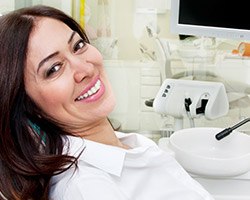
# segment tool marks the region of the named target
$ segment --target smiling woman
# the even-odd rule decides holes
[[[77,135],[84,136],[86,131],[88,135],[94,123],[104,118],[113,110],[114,104],[114,97],[105,73],[103,67],[102,57],[97,49],[89,44],[75,31],[74,31],[65,24],[57,20],[49,18],[39,18],[36,23],[36,28],[32,33],[29,42],[27,57],[27,66],[25,69],[25,88],[27,93],[36,104],[48,115],[60,123],[67,124],[66,129],[72,133]]]
[[[74,199],[83,200],[127,200],[132,199],[143,200],[147,199],[190,200],[209,200],[213,199],[199,184],[190,177],[171,155],[161,151],[155,143],[149,139],[135,133],[126,134],[114,131],[112,126],[109,122],[108,117],[115,105],[115,99],[111,87],[104,70],[102,57],[98,50],[90,44],[84,32],[74,20],[59,10],[44,6],[35,6],[14,11],[0,18],[0,86],[1,90],[0,119],[0,199],[23,200],[53,199],[68,200]]]

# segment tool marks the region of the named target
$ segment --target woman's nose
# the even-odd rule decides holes
[[[74,79],[76,83],[80,83],[81,81],[85,79],[86,75],[85,73],[81,72],[78,72],[74,73]]]
[[[74,65],[73,69],[74,73],[74,79],[76,83],[80,83],[81,81],[87,77],[89,77],[93,76],[94,72],[94,68],[93,64],[86,62],[83,61],[79,63]]]

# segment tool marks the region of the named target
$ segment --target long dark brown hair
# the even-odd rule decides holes
[[[26,64],[28,43],[30,35],[36,24],[36,19],[40,17],[47,17],[56,19],[61,21],[75,31],[87,42],[89,42],[85,33],[75,20],[61,11],[51,7],[38,5],[17,10],[0,17],[0,88],[1,92],[0,103],[0,199],[8,199],[12,200],[20,199],[24,200],[29,199],[48,199],[49,187],[49,183],[52,176],[56,173],[60,173],[68,168],[64,166],[69,166],[76,163],[76,158],[64,155],[62,155],[64,140],[64,135],[68,134],[62,127],[50,119],[31,99],[25,92],[24,79],[24,69]],[[39,131],[33,127],[39,127]]]

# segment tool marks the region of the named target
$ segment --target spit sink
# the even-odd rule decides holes
[[[215,137],[216,134],[223,130],[222,128],[200,127],[201,128],[191,128],[179,130],[173,133],[170,137],[168,143],[170,150],[173,151],[174,155],[177,160],[188,172],[202,176],[211,177],[228,177],[237,176],[245,173],[250,171],[250,136],[244,133],[238,131],[234,131],[226,137],[218,141]]]

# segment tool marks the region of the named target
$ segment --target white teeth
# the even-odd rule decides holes
[[[89,96],[93,94],[93,93],[90,89],[87,93]]]
[[[94,86],[92,89],[91,87],[91,92],[94,93],[96,93],[97,90]]]
[[[89,90],[85,93],[77,98],[76,100],[79,101],[88,97],[96,93],[100,88],[101,84],[100,80],[98,80],[95,85],[91,88],[89,89],[91,90]]]

